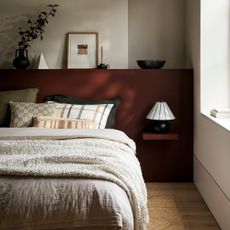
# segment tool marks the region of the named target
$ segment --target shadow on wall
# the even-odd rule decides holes
[[[145,114],[141,114],[141,116],[137,116],[133,111],[135,111],[139,108],[141,112],[146,106],[145,103],[141,103],[140,100],[143,97],[138,96],[143,93],[135,88],[136,82],[132,82],[123,80],[119,80],[119,77],[117,78],[112,75],[110,71],[106,72],[100,71],[86,71],[86,75],[82,75],[84,71],[75,75],[73,70],[66,73],[67,79],[63,85],[63,75],[61,76],[62,72],[56,72],[57,81],[53,83],[52,88],[48,89],[47,95],[43,95],[44,91],[41,85],[39,95],[41,102],[43,97],[48,95],[57,94],[76,97],[78,98],[92,100],[100,100],[109,99],[113,98],[120,97],[121,101],[117,111],[116,120],[116,128],[121,130],[125,130],[130,137],[137,138],[138,134],[135,128],[134,123],[140,126],[144,125],[143,124],[143,118],[145,121]],[[141,106],[137,108],[136,107],[141,104]]]
[[[0,17],[0,21],[1,25],[0,30],[0,38],[1,42],[0,51],[1,55],[0,64],[0,68],[4,68],[5,69],[7,68],[12,69],[13,67],[12,62],[15,56],[15,51],[17,48],[18,42],[20,38],[18,32],[18,28],[23,26],[27,21],[28,15],[17,15],[19,16],[4,17]]]

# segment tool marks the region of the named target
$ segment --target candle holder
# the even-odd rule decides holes
[[[101,69],[107,69],[111,67],[109,66],[111,65],[102,63],[96,66],[98,67],[96,68]]]

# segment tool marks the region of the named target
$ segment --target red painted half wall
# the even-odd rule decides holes
[[[137,145],[137,156],[141,163],[145,181],[192,181],[193,153],[193,74],[192,70],[163,69],[147,70],[97,70],[95,69],[83,70],[5,70],[0,70],[0,90],[10,90],[21,89],[31,87],[36,87],[40,89],[38,101],[42,101],[43,97],[52,94],[60,94],[88,99],[109,99],[119,96],[121,100],[116,119],[116,128],[124,131],[129,136],[134,139]],[[176,117],[176,120],[170,122],[172,128],[179,136],[177,140],[142,140],[142,133],[147,123],[146,116],[153,105],[157,100],[162,100],[166,101]]]

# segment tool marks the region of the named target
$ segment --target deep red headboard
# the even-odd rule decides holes
[[[163,100],[167,101],[177,119],[171,123],[173,128],[177,130],[180,136],[180,140],[174,143],[175,147],[171,152],[179,151],[185,154],[186,143],[192,150],[193,114],[193,85],[192,70],[169,70],[165,69],[159,70],[97,70],[93,69],[85,70],[66,70],[0,70],[0,90],[9,90],[26,88],[31,87],[36,87],[40,89],[39,96],[39,102],[45,96],[53,94],[60,94],[89,99],[108,99],[119,96],[122,99],[118,112],[116,120],[116,128],[124,131],[139,144],[138,149],[138,154],[152,154],[151,146],[150,142],[147,143],[141,140],[141,135],[146,122],[145,117],[152,106],[157,100]],[[181,180],[192,178],[191,172],[191,163],[187,172],[186,176],[180,175]],[[145,176],[149,181],[158,176],[152,176],[149,171]],[[156,145],[154,148],[160,150],[158,146],[152,142],[152,145]],[[150,156],[146,155],[146,160]],[[182,141],[182,146],[179,142]],[[191,156],[188,158],[191,160]],[[147,171],[151,169],[151,167]]]

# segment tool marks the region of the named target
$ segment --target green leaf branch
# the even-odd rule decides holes
[[[48,12],[44,11],[40,12],[37,18],[34,22],[29,19],[27,22],[29,26],[29,28],[25,30],[23,28],[19,27],[19,34],[21,38],[18,44],[19,49],[26,49],[30,47],[30,42],[38,38],[41,40],[43,39],[43,35],[45,31],[44,29],[46,25],[47,23],[48,25],[48,19],[50,16],[54,17],[56,13],[58,5],[56,4],[51,4],[46,6],[50,9],[49,10]]]

